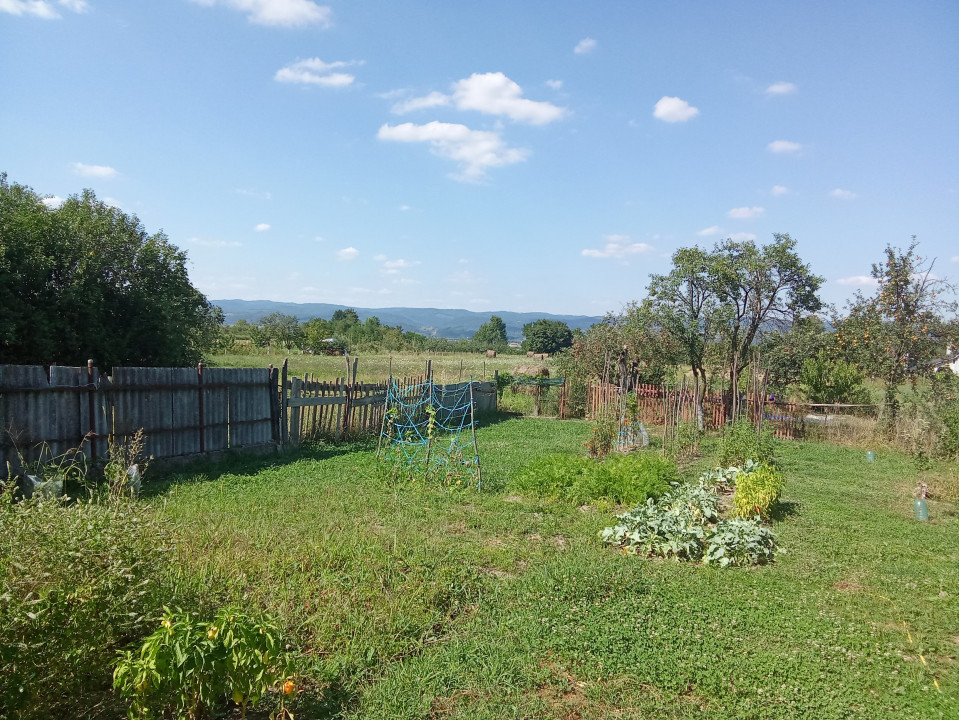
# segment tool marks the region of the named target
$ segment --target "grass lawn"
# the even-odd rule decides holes
[[[478,434],[485,490],[446,490],[383,480],[371,445],[320,446],[292,456],[183,473],[152,485],[152,504],[175,523],[182,578],[216,602],[237,601],[261,606],[277,617],[300,656],[300,717],[387,718],[959,718],[959,517],[951,504],[930,502],[930,523],[915,522],[910,499],[915,474],[906,457],[889,454],[867,465],[862,451],[817,444],[781,443],[776,447],[787,478],[785,502],[772,527],[785,551],[770,567],[722,569],[622,555],[599,542],[597,535],[624,508],[574,505],[519,496],[508,489],[515,470],[541,454],[580,451],[591,427],[584,422],[513,418],[487,424]],[[715,461],[708,454],[684,472],[690,478]]]

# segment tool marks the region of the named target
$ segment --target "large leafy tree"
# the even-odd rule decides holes
[[[525,350],[537,353],[554,353],[571,346],[573,341],[572,332],[565,322],[546,319],[540,319],[523,325],[524,340],[522,345]]]
[[[194,364],[216,343],[223,315],[190,282],[186,267],[186,254],[171,244],[162,232],[148,234],[138,218],[97,200],[89,189],[52,210],[27,186],[7,183],[6,174],[0,174],[0,359],[6,363],[83,364],[90,358],[105,369],[117,364],[159,366]]]
[[[888,246],[885,251],[886,262],[873,264],[871,274],[878,284],[874,294],[868,297],[859,292],[850,304],[846,317],[837,321],[836,342],[844,356],[884,382],[886,408],[892,418],[897,412],[897,390],[900,385],[932,374],[936,367],[934,361],[945,353],[947,345],[956,342],[956,324],[946,320],[946,314],[956,312],[956,303],[946,297],[955,289],[947,280],[933,274],[934,259],[923,260],[916,252],[918,244],[914,238],[905,250]]]
[[[489,321],[481,325],[472,338],[477,344],[486,346],[492,348],[502,347],[508,344],[507,331],[505,323],[500,316],[492,315]]]
[[[673,255],[673,269],[668,275],[652,275],[649,291],[650,305],[659,325],[674,338],[692,369],[697,410],[701,411],[701,398],[705,391],[708,355],[711,349],[721,346],[730,389],[738,387],[739,375],[750,363],[750,348],[758,341],[765,328],[785,328],[800,317],[821,308],[818,291],[824,279],[812,273],[795,252],[796,242],[787,234],[775,234],[772,243],[761,247],[750,241],[736,241],[729,239],[715,245],[712,252],[693,247],[681,249]]]

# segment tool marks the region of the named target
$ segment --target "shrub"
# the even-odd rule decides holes
[[[784,476],[769,465],[762,465],[751,472],[738,472],[736,479],[736,487],[733,499],[735,514],[742,518],[752,517],[757,515],[764,519],[768,519],[771,511],[778,500],[784,487]]]
[[[816,356],[808,358],[804,361],[798,377],[798,382],[804,396],[812,403],[867,403],[870,395],[864,386],[864,376],[854,365],[843,360],[833,360],[827,357],[824,351],[820,350]]]
[[[601,499],[624,504],[642,502],[649,498],[658,498],[669,490],[669,483],[677,478],[676,465],[659,456],[645,453],[612,456],[601,462],[586,457],[569,455],[549,455],[533,461],[519,471],[511,487],[517,491],[534,495],[583,503]]]
[[[609,454],[612,450],[619,431],[619,420],[611,414],[605,413],[598,417],[592,429],[590,438],[585,444],[591,458],[602,458]]]
[[[168,590],[157,581],[166,574],[169,554],[168,527],[144,507],[130,502],[116,503],[79,502],[70,506],[54,500],[30,500],[13,504],[7,492],[0,508],[0,717],[81,717],[109,691],[112,668],[117,652],[143,637],[171,597]]]
[[[773,437],[768,424],[763,425],[762,433],[758,434],[755,427],[747,418],[741,418],[735,423],[728,427],[723,438],[720,453],[720,463],[725,466],[732,465],[741,466],[748,460],[753,460],[757,462],[770,462],[774,460],[775,445]]]
[[[288,694],[293,691],[288,654],[284,652],[280,633],[275,625],[262,619],[249,617],[236,608],[223,608],[211,619],[201,620],[198,616],[182,611],[166,612],[158,627],[144,642],[138,653],[126,652],[117,664],[114,676],[114,687],[129,703],[130,719],[163,717],[172,712],[175,717],[197,718],[213,715],[232,699],[241,709],[241,716],[245,718],[247,705],[255,706],[270,687],[285,679],[283,690]]]

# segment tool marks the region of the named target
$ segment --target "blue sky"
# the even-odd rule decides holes
[[[922,255],[936,258],[936,274],[959,278],[959,2],[938,2],[629,2],[501,1],[475,3],[261,0],[0,0],[0,170],[55,201],[88,187],[189,252],[192,280],[208,297],[339,303],[367,307],[406,306],[601,314],[643,297],[649,274],[667,272],[675,249],[732,237],[769,241],[774,231],[792,234],[804,259],[825,279],[823,298],[840,304],[864,283],[887,243],[903,247],[917,234]]]

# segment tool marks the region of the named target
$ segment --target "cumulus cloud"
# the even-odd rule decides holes
[[[336,69],[352,65],[357,63],[350,61],[338,61],[327,63],[318,58],[308,58],[290,64],[278,70],[273,78],[277,82],[318,85],[328,87],[342,87],[352,84],[355,78],[352,74],[332,71]]]
[[[847,286],[854,286],[861,287],[878,285],[878,280],[870,276],[859,275],[857,276],[853,276],[837,279],[836,283]]]
[[[405,123],[394,126],[385,123],[379,130],[377,136],[379,140],[405,142],[427,142],[435,155],[454,161],[460,166],[460,172],[453,177],[462,181],[477,181],[483,178],[488,168],[505,166],[526,160],[529,153],[526,149],[507,147],[498,132],[472,130],[464,125],[433,121],[424,125]]]
[[[71,165],[72,170],[76,175],[85,177],[110,178],[117,176],[119,172],[112,167],[99,165],[88,165],[80,162],[76,162]]]
[[[752,207],[740,207],[731,209],[727,214],[729,218],[740,219],[746,219],[758,217],[764,213],[764,207],[754,206]]]
[[[392,112],[399,114],[427,108],[453,105],[459,110],[474,110],[487,114],[505,116],[515,121],[536,125],[543,125],[562,118],[566,113],[565,109],[545,101],[534,101],[524,97],[520,86],[501,72],[489,73],[477,73],[453,83],[451,94],[447,95],[439,92],[432,92],[428,95],[398,102],[392,107]]]
[[[859,196],[854,192],[839,188],[835,188],[829,193],[831,197],[841,200],[851,200],[856,198]]]
[[[767,144],[768,151],[778,154],[798,153],[802,148],[802,144],[796,142],[784,140],[777,140]]]
[[[384,255],[377,255],[374,259],[382,263],[383,268],[382,273],[388,275],[397,275],[404,271],[419,265],[420,261],[401,259],[403,258],[389,259]]]
[[[653,116],[666,122],[684,122],[694,117],[699,114],[698,108],[692,106],[687,102],[677,97],[664,96],[655,104]]]
[[[62,17],[51,0],[0,0],[0,11],[17,16],[26,15],[44,19],[58,19]],[[87,0],[57,0],[57,5],[77,13],[85,12],[88,8]]]
[[[782,196],[788,194],[789,191],[787,187],[780,185],[775,185],[770,189],[770,194],[774,196]]]
[[[552,89],[556,90],[560,90],[563,86],[563,80],[550,79],[546,81],[546,85]]]
[[[322,6],[311,0],[192,0],[197,4],[208,6],[220,5],[246,14],[251,23],[269,26],[293,27],[313,24],[329,27],[331,19],[331,9],[327,6]]]
[[[714,225],[703,229],[697,232],[697,235],[704,237],[716,235],[720,233],[720,229],[718,225]]]
[[[581,40],[574,48],[574,53],[579,54],[587,54],[593,51],[598,43],[593,38],[588,37]]]
[[[734,233],[729,236],[729,239],[738,242],[756,241],[757,235],[753,233],[743,232],[737,232],[739,233]]]
[[[767,95],[783,95],[796,93],[798,91],[798,87],[794,83],[782,81],[778,81],[767,87],[765,91]]]
[[[340,260],[347,261],[353,260],[359,255],[359,251],[353,247],[348,247],[338,251],[337,256]]]
[[[58,208],[65,202],[64,198],[57,196],[49,196],[51,197],[46,197],[41,200],[45,206],[49,209],[54,209]],[[0,0],[1,4],[3,0]]]
[[[606,242],[602,249],[582,249],[582,255],[588,257],[605,259],[607,258],[624,259],[630,256],[649,252],[653,250],[652,246],[644,243],[632,243],[629,236],[625,235],[612,234],[605,236]]]
[[[270,229],[270,225],[266,223],[258,223],[254,228],[254,232],[262,232]]]

